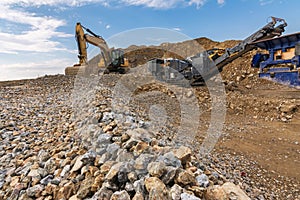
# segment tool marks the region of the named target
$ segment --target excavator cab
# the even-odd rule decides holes
[[[115,67],[121,67],[119,66],[124,65],[124,51],[123,51],[120,49],[114,49],[116,50],[112,50],[111,55],[112,61],[112,65]]]
[[[120,49],[115,49],[113,50],[112,50],[110,55],[111,57],[111,61],[108,65],[107,69],[104,72],[104,74],[108,74],[110,72],[117,72],[121,74],[125,74],[128,67],[128,59],[125,59],[124,56],[124,51]]]

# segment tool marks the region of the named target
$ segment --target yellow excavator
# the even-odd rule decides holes
[[[129,67],[128,59],[124,58],[124,51],[120,49],[110,49],[107,44],[105,40],[100,36],[96,34],[89,29],[85,27],[78,22],[75,28],[75,32],[76,40],[78,48],[78,53],[79,63],[71,67],[67,67],[65,70],[65,75],[74,75],[81,74],[79,75],[95,74],[99,73],[104,66],[105,68],[104,73],[107,74],[111,72],[116,72],[122,74],[126,73],[128,71]],[[100,48],[101,52],[101,58],[99,63],[93,65],[89,64],[87,56],[87,43],[91,44]]]

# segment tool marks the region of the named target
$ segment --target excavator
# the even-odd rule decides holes
[[[148,61],[148,69],[158,80],[163,81],[174,84],[180,83],[183,78],[188,80],[189,84],[193,86],[200,85],[204,85],[206,80],[212,77],[219,72],[222,71],[223,67],[237,58],[246,53],[258,47],[252,44],[257,41],[265,39],[272,38],[279,36],[284,32],[287,25],[286,21],[284,19],[273,17],[271,17],[272,21],[239,43],[235,46],[231,48],[224,49],[216,48],[201,52],[191,57],[184,60],[176,59],[162,59],[158,58]]]
[[[122,74],[126,73],[128,71],[129,67],[128,59],[124,58],[124,51],[120,49],[110,49],[104,39],[89,29],[85,27],[78,22],[75,28],[75,35],[78,48],[78,53],[79,63],[71,67],[67,67],[65,70],[65,75],[74,75],[81,74],[79,75],[96,74],[101,71],[101,67],[105,67],[104,73],[107,74],[111,72],[116,72]],[[87,54],[87,44],[91,44],[100,48],[101,52],[101,58],[99,63],[95,65],[91,65],[88,61]]]

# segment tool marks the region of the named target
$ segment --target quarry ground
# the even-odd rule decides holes
[[[249,64],[256,51],[252,51],[240,57],[225,67],[221,74],[222,80],[226,93],[226,114],[222,133],[207,160],[203,158],[209,169],[213,169],[241,187],[251,199],[300,199],[300,99],[300,90],[258,78],[257,69],[250,69]],[[52,131],[69,135],[63,139],[68,142],[67,138],[72,138],[73,128],[64,129],[65,123],[72,124],[68,98],[74,87],[74,77],[68,77],[60,75],[43,77],[33,80],[27,80],[0,82],[1,95],[0,100],[9,105],[0,105],[7,111],[1,120],[4,134],[9,119],[16,118],[17,124],[23,126],[23,121],[19,119],[19,110],[32,116],[42,111],[38,108],[44,108],[52,104],[59,104],[51,115],[51,118],[61,117],[55,122],[48,120],[49,116],[44,116],[46,120],[35,124],[31,119],[36,120],[35,116],[26,121],[29,131],[34,126],[50,126],[44,129],[50,133],[46,136],[52,138]],[[163,130],[157,130],[161,135],[160,142],[165,138],[172,140],[172,133],[177,131],[181,119],[179,97],[172,93],[173,86],[168,90],[165,86],[149,84],[138,88],[129,95],[138,96],[131,99],[131,102],[127,105],[131,113],[135,113],[138,117],[145,121],[149,120],[149,110],[151,105],[161,105],[165,110],[168,117],[167,123]],[[183,89],[179,89],[187,99],[195,96],[201,111],[199,120],[200,126],[197,130],[196,137],[191,138],[195,144],[192,148],[196,152],[205,138],[205,134],[209,126],[214,121],[211,117],[212,98],[206,86]],[[130,87],[137,83],[138,78],[134,72],[137,68],[125,75],[102,75],[100,89],[108,87],[112,88],[123,80],[124,85]],[[147,50],[132,53],[132,58],[137,66],[150,59],[156,53],[156,57],[161,57],[162,53],[155,49],[151,52]],[[232,46],[238,41],[229,41],[222,43],[213,42],[207,39],[200,39],[200,43],[207,49],[216,46]],[[105,90],[101,97],[106,106],[103,110],[110,112],[111,106],[107,96],[112,100],[111,94]],[[35,148],[39,149],[47,147],[42,143],[37,143]],[[192,53],[198,49],[184,48],[179,45],[174,48],[191,50]],[[15,148],[3,143],[3,150]],[[191,127],[198,119],[190,119]],[[68,119],[64,118],[64,112],[68,113]],[[154,92],[149,94],[149,91],[159,91],[160,95]],[[10,196],[11,192],[8,188],[6,195]],[[57,127],[63,127],[61,131],[56,131]],[[23,102],[21,106],[17,105],[19,100]],[[3,187],[10,188],[12,187],[8,184]],[[37,104],[37,107],[30,107]],[[52,148],[56,148],[54,143]],[[4,156],[8,152],[3,152]],[[7,160],[12,159],[7,156]],[[56,138],[50,140],[56,141]]]
[[[236,173],[237,178],[230,181],[240,185],[242,189],[246,191],[250,197],[255,197],[259,200],[259,194],[263,194],[265,199],[299,199],[300,171],[300,137],[299,133],[300,117],[300,94],[299,90],[276,84],[258,78],[247,73],[243,82],[237,82],[225,81],[226,95],[226,113],[225,122],[222,134],[212,152],[213,165],[217,169],[221,169],[232,174]],[[142,118],[147,118],[148,109],[147,105],[166,102],[166,111],[170,113],[170,127],[176,129],[180,115],[178,115],[179,109],[176,98],[166,95],[149,102],[144,98],[141,100],[137,99],[138,104],[133,102],[131,110],[135,112],[137,107]],[[193,92],[197,98],[200,106],[203,111],[200,117],[200,124],[199,133],[205,133],[212,120],[210,111],[211,105],[210,95],[206,87],[196,87],[188,90]],[[21,91],[18,87],[22,88],[28,81],[12,81],[10,82],[1,82],[2,92],[6,92],[4,87],[8,88],[12,91]],[[109,75],[101,77],[107,84],[112,85],[120,81],[120,75]],[[154,91],[153,87],[159,91],[165,92],[165,88],[158,86],[149,86],[144,88],[139,88],[140,93]],[[195,138],[201,143],[206,136],[200,136]],[[26,88],[34,91],[35,83]],[[51,82],[51,76],[46,79]],[[186,95],[185,88],[182,93]],[[60,88],[61,86],[50,86]],[[67,80],[72,84],[73,81]],[[121,75],[125,77],[129,75]],[[193,148],[197,149],[197,145]],[[32,83],[36,81],[31,80]]]

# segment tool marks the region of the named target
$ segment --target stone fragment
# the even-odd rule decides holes
[[[158,178],[162,176],[165,173],[166,169],[166,165],[162,162],[152,162],[148,164],[147,169],[150,175],[153,176],[158,177]]]
[[[103,174],[99,174],[98,177],[97,175],[92,186],[91,191],[95,192],[100,188],[102,187],[102,183],[103,183],[105,179],[104,180],[104,176]]]
[[[116,191],[115,193],[113,193],[110,199],[111,200],[130,200],[130,197],[128,193],[124,190],[120,191]]]
[[[178,185],[179,184],[175,184],[171,187],[170,191],[170,195],[172,200],[180,200],[181,198],[181,196],[180,196],[183,191],[183,188]]]
[[[137,191],[132,199],[133,200],[144,200],[144,197],[142,193],[138,192]]]
[[[290,105],[289,104],[287,105],[285,104],[280,106],[280,111],[287,114],[291,114],[295,112],[296,111],[297,111],[298,106],[294,104]]]
[[[190,148],[183,146],[182,146],[174,151],[174,155],[180,160],[183,165],[190,161],[191,159],[191,154],[192,152]]]
[[[92,199],[106,200],[110,200],[111,196],[112,196],[113,192],[107,188],[102,186],[93,196]]]
[[[128,162],[134,159],[134,155],[133,157],[132,153],[127,152],[127,150],[125,149],[118,153],[118,155],[116,159],[117,162]]]
[[[75,186],[73,182],[70,181],[67,183],[62,187],[58,190],[57,197],[55,198],[60,199],[66,199],[66,200],[70,198],[71,196],[75,194]]]
[[[45,169],[47,170],[49,174],[53,174],[55,172],[56,168],[56,164],[55,159],[51,158],[45,162],[44,169]]]
[[[94,182],[94,180],[90,178],[87,178],[83,180],[81,184],[79,189],[76,194],[78,198],[83,199],[92,194],[92,186]]]
[[[139,142],[132,148],[135,154],[138,155],[139,155],[144,152],[149,148],[149,146],[147,142],[139,141],[141,142]]]
[[[72,196],[67,200],[81,200],[76,196],[78,195],[74,195]]]
[[[46,151],[43,149],[41,150],[40,150],[38,154],[39,162],[45,162],[50,158],[50,154]]]
[[[71,172],[75,172],[81,169],[83,165],[83,162],[81,160],[82,156],[78,156],[76,160],[74,165],[73,166],[71,170]]]
[[[177,183],[177,184],[185,186],[186,185],[195,184],[196,180],[194,175],[192,173],[185,170],[184,170],[180,172],[179,172],[177,176],[175,178],[175,183]]]
[[[51,182],[52,179],[54,178],[53,175],[49,175],[47,176],[42,179],[41,179],[40,183],[44,185],[46,185]]]
[[[137,180],[138,177],[137,176],[136,172],[132,171],[133,172],[129,172],[127,175],[128,180],[133,183],[133,182]]]
[[[15,186],[19,181],[19,177],[17,176],[15,176],[11,178],[10,183],[11,184],[9,184],[11,188],[15,187]]]
[[[96,157],[96,153],[93,151],[88,151],[88,152],[82,155],[81,157],[81,161],[83,164],[84,165],[88,164],[92,164],[94,161]],[[75,171],[77,171],[76,169]]]
[[[229,181],[221,186],[217,185],[215,185],[208,187],[206,192],[205,195],[204,194],[206,200],[218,200],[222,199],[227,200],[227,199],[246,200],[250,200],[250,199],[239,187]]]
[[[100,168],[100,173],[105,174],[107,174],[113,165],[117,163],[114,161],[108,161],[104,163]]]
[[[171,182],[173,182],[177,172],[177,168],[171,166],[167,166],[166,168],[166,172],[162,175],[161,179],[166,185],[170,183]]]
[[[148,190],[149,195],[149,199],[153,199],[151,200],[158,199],[165,200],[170,199],[169,196],[168,191],[165,185],[159,178],[155,177],[150,177],[145,179],[145,185],[147,192]]]
[[[199,186],[204,187],[208,187],[209,185],[209,179],[207,175],[206,174],[202,174],[198,176],[197,175],[196,179]]]
[[[60,174],[61,177],[65,177],[68,172],[70,171],[71,167],[69,164],[67,165],[65,165]]]
[[[110,169],[106,176],[105,175],[105,179],[109,181],[113,181],[113,179],[117,177],[118,173],[119,172],[121,167],[123,164],[124,163],[120,162],[115,164],[110,168]]]
[[[159,156],[157,159],[157,161],[159,161],[164,162],[167,166],[180,167],[181,165],[181,161],[177,158],[175,156],[173,152],[167,152],[169,153],[165,153],[163,156]]]
[[[40,197],[42,192],[44,189],[45,188],[41,185],[36,185],[32,187],[31,187],[26,190],[27,195],[30,197],[36,197],[36,198]]]
[[[181,196],[181,200],[202,200],[200,198],[190,194],[186,193],[183,193],[179,196]]]
[[[145,170],[150,162],[154,159],[154,155],[148,154],[141,154],[135,161],[134,167],[136,168],[134,169],[141,170]]]

